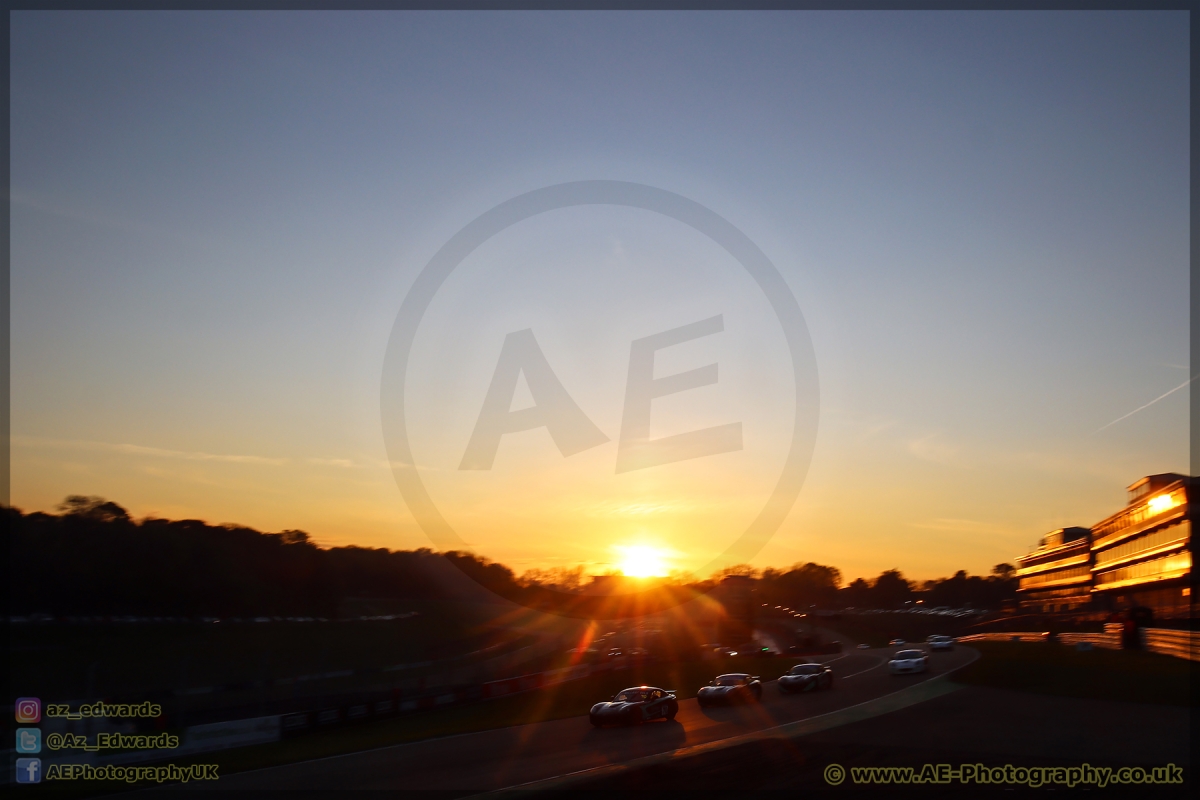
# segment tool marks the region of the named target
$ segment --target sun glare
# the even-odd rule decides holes
[[[1172,495],[1167,494],[1154,497],[1149,500],[1148,505],[1151,513],[1156,514],[1174,507],[1176,503]]]
[[[615,548],[622,554],[618,567],[624,576],[641,578],[666,576],[668,572],[663,551],[643,545],[619,546]]]

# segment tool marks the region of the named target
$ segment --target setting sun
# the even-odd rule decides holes
[[[636,546],[617,546],[616,549],[621,552],[621,558],[618,567],[623,574],[629,577],[645,578],[650,577],[662,577],[668,574],[663,551],[652,547],[638,545]]]

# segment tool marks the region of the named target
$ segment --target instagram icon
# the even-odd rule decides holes
[[[39,698],[17,698],[15,705],[15,713],[16,721],[23,724],[38,723],[41,717],[41,704]]]

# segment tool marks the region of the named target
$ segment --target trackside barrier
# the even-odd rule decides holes
[[[536,690],[560,683],[585,677],[593,672],[593,667],[589,663],[470,686],[444,689],[413,698],[396,697],[351,705],[304,711],[281,715],[278,719],[278,731],[285,738],[336,725],[374,718],[380,718],[472,702]]]
[[[390,666],[348,669],[207,686],[200,686],[169,690],[173,696],[189,696],[251,691],[272,687],[289,687],[293,685],[355,677],[377,678],[389,676],[393,673],[405,674],[413,671],[437,668],[436,674],[422,677],[423,683],[445,683],[468,682],[464,677],[485,671],[495,672],[518,668],[521,663],[557,650],[560,645],[557,641],[547,640],[524,646],[511,651],[494,655],[498,651],[512,642],[502,642],[477,650],[444,659],[394,664]],[[476,660],[486,655],[486,660]]]
[[[1148,651],[1194,661],[1200,661],[1200,638],[1195,631],[1149,628],[1143,628],[1142,633],[1142,641],[1144,649]]]
[[[585,677],[591,673],[591,666],[588,664],[579,664],[579,665],[551,670],[543,673],[544,679],[543,685],[550,685],[578,679]]]
[[[1117,650],[1121,649],[1121,639],[1120,634],[1106,633],[1059,633],[1056,637],[1059,642],[1065,645],[1072,646],[1083,643],[1087,643],[1100,648]]]
[[[542,687],[544,679],[541,673],[484,683],[484,698],[491,698],[528,691]]]
[[[559,683],[585,677],[593,672],[590,664],[582,664],[571,667],[561,668],[533,674],[483,683],[483,697],[488,698],[498,697],[542,688]]]
[[[1048,641],[1053,639],[1064,645],[1073,646],[1084,643],[1097,647],[1116,650],[1122,649],[1122,623],[1107,623],[1103,633],[1092,632],[1088,633],[1065,632],[1057,634],[1026,632],[996,632],[973,634],[957,637],[957,642],[988,641]],[[1143,650],[1193,661],[1200,661],[1200,632],[1195,631],[1153,628],[1143,628],[1140,632]]]
[[[1009,641],[1032,642],[1045,642],[1050,641],[1052,635],[1048,632],[988,632],[956,637],[956,641],[961,642],[984,641]]]
[[[281,735],[281,716],[271,716],[192,726],[186,729],[182,744],[183,750],[189,753],[226,749],[234,747],[278,741]]]
[[[286,717],[274,715],[262,717],[234,720],[188,727],[180,738],[180,746],[168,750],[156,749],[110,753],[94,752],[69,752],[63,753],[43,752],[41,758],[46,765],[57,763],[85,763],[95,765],[128,765],[163,760],[169,757],[189,756],[200,753],[279,741],[284,733]]]

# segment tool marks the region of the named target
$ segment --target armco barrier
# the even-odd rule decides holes
[[[180,746],[169,750],[155,749],[109,753],[68,751],[62,753],[44,752],[41,757],[46,765],[57,763],[85,763],[95,765],[129,765],[163,760],[170,757],[180,757],[238,747],[275,742],[281,738],[287,719],[277,715],[192,726],[186,729],[181,737]]]
[[[1058,633],[1055,638],[1062,644],[1072,646],[1083,643],[1106,649],[1121,649],[1121,639],[1119,634],[1105,633]]]
[[[273,687],[286,687],[355,677],[366,678],[400,675],[436,667],[435,674],[421,676],[422,684],[430,686],[473,682],[478,680],[479,675],[518,669],[522,663],[555,651],[560,646],[557,640],[548,638],[498,655],[490,655],[484,660],[472,661],[504,647],[510,642],[501,642],[481,649],[440,660],[432,660],[396,664],[388,666],[338,670],[216,685],[181,688],[168,691],[171,695],[179,697],[244,692]]]
[[[572,666],[523,676],[483,683],[483,698],[493,698],[533,690],[560,683],[585,677],[593,671],[591,665],[587,664]]]
[[[1143,628],[1142,633],[1142,641],[1144,649],[1153,652],[1194,661],[1200,661],[1200,639],[1195,631],[1149,628]]]
[[[182,744],[182,750],[188,753],[227,749],[234,747],[278,741],[281,735],[281,716],[268,716],[264,717],[193,726],[186,729]]]
[[[990,641],[1048,642],[1052,635],[1048,632],[987,632],[956,637],[956,642]]]
[[[529,691],[585,677],[592,672],[592,665],[582,664],[478,685],[439,690],[420,697],[405,699],[378,699],[372,702],[359,702],[291,713],[190,726],[184,731],[182,746],[175,754],[221,750],[253,744],[272,742],[317,730],[370,719],[389,717],[401,714]],[[88,753],[83,760],[99,763],[131,763],[160,760],[164,757],[162,751],[138,751],[97,758]],[[79,755],[69,757],[80,761]]]
[[[1026,632],[995,632],[974,634],[957,637],[958,642],[989,641],[1048,641],[1052,638],[1065,645],[1072,646],[1082,643],[1088,643],[1096,647],[1118,650],[1122,648],[1122,623],[1107,623],[1103,633],[1093,632],[1082,633],[1066,632],[1057,634]],[[1157,628],[1143,628],[1140,633],[1143,650],[1193,661],[1200,661],[1200,632]]]
[[[288,737],[305,733],[315,729],[373,718],[385,717],[494,698],[535,690],[560,683],[585,677],[593,671],[592,665],[583,664],[574,666],[484,683],[485,684],[436,690],[419,697],[385,699],[280,715],[278,725],[281,736]]]

